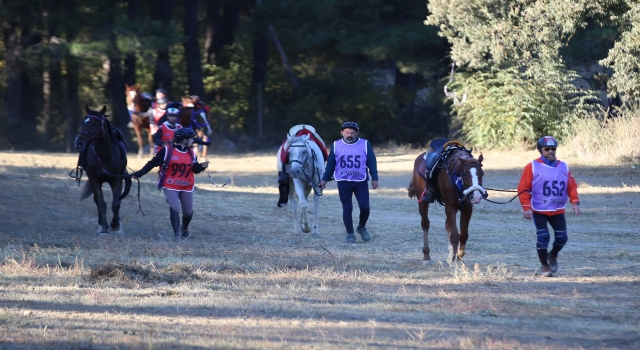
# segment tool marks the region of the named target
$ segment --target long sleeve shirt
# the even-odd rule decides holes
[[[366,165],[369,171],[372,180],[378,181],[377,160],[370,142],[366,141],[367,152],[367,156]],[[332,147],[328,157],[327,162],[324,173],[322,177],[322,181],[330,181],[332,178],[335,170],[336,164],[335,154],[333,147]],[[367,174],[366,182],[369,180],[369,174]]]
[[[531,210],[531,196],[533,177],[533,168],[532,163],[528,163],[524,168],[518,187],[519,199],[522,206],[523,210]],[[567,194],[571,204],[575,204],[579,202],[577,187],[577,184],[570,170],[568,174]],[[538,213],[550,216],[564,213],[565,209],[562,209],[551,212],[538,212]],[[535,161],[552,166],[557,166],[561,162],[557,159],[554,163],[549,163],[540,158],[533,161]]]

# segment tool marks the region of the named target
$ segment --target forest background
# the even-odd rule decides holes
[[[633,149],[639,135],[640,59],[640,7],[635,0],[346,0],[297,1],[293,0],[0,0],[0,20],[3,26],[0,48],[0,149],[72,152],[85,104],[96,110],[106,104],[113,122],[133,141],[125,99],[125,84],[140,84],[144,92],[165,88],[172,100],[179,101],[181,96],[197,94],[210,106],[214,147],[221,151],[248,151],[278,146],[290,126],[300,123],[312,124],[327,141],[339,136],[339,124],[348,120],[359,122],[364,136],[373,142],[423,146],[432,136],[458,137],[474,147],[507,149],[521,147],[548,133],[589,153],[606,143],[613,148]]]

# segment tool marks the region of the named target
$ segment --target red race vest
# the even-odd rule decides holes
[[[196,160],[195,155],[189,151],[181,151],[176,148],[173,148],[171,158],[167,162],[166,171],[164,175],[164,180],[163,187],[170,190],[192,192],[194,188],[194,180],[195,180],[192,168],[193,164]],[[168,145],[166,151],[169,151],[168,147],[174,147]]]
[[[159,127],[162,129],[162,134],[161,141],[165,144],[170,141],[173,140],[174,134],[176,130],[183,128],[182,124],[175,123],[175,126],[172,130],[172,127],[167,120]],[[155,151],[156,153],[160,151],[160,149],[165,146],[155,146]]]

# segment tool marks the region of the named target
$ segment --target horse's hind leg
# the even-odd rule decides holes
[[[428,218],[429,203],[419,203],[419,212],[421,216],[421,227],[423,231],[423,238],[424,236],[423,245],[423,264],[431,264],[429,241],[428,240],[428,234],[430,226],[430,222]]]
[[[465,254],[465,246],[468,239],[468,230],[473,208],[471,204],[467,202],[464,202],[462,207],[460,211],[461,212],[460,217],[460,244],[457,256],[461,261]]]

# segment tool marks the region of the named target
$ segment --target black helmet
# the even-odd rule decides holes
[[[551,136],[544,136],[537,141],[537,148],[539,152],[543,147],[554,147],[554,148],[558,147],[558,140]]]
[[[163,88],[159,88],[154,92],[159,93],[161,93],[167,95],[167,91]]]
[[[172,103],[170,103],[166,108],[166,115],[169,116],[178,116],[180,113],[180,107],[182,107],[180,103],[174,102]]]
[[[341,127],[341,131],[345,129],[345,128],[349,128],[354,129],[357,131],[359,131],[359,126],[357,123],[348,121],[346,122],[344,122]]]
[[[169,102],[168,98],[164,97],[157,100],[158,105],[159,104],[167,104]]]
[[[186,139],[193,138],[197,135],[196,134],[191,128],[183,128],[176,130],[174,133],[174,141],[179,143]]]

